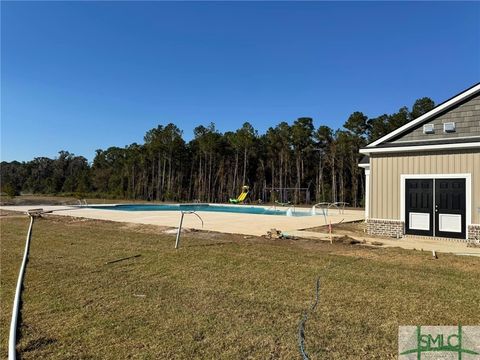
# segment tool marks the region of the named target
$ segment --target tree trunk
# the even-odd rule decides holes
[[[356,155],[356,151],[354,154],[352,151],[351,158],[351,164],[352,186],[352,205],[355,207],[359,206],[358,205],[358,158]]]
[[[274,202],[273,201],[274,192],[275,184],[275,164],[273,158],[271,161],[271,187],[272,189],[270,195],[270,201]],[[265,195],[268,196],[268,194]],[[266,183],[265,186],[266,188]],[[267,200],[266,198],[265,200]]]
[[[190,202],[192,199],[192,190],[193,184],[192,184],[194,168],[194,161],[191,161],[191,165],[189,181],[188,199]]]
[[[281,151],[280,156],[280,160],[279,179],[279,200],[280,202],[284,202],[283,195],[283,171],[284,161],[283,154]]]
[[[212,152],[210,152],[209,167],[208,184],[208,202],[210,202],[212,198],[212,186],[211,182],[212,178]]]
[[[198,181],[197,190],[198,192],[197,196],[200,200],[202,197],[202,183],[203,179],[202,170],[202,156],[200,152],[199,157],[199,164]]]
[[[155,185],[155,158],[153,158],[152,161],[152,177],[151,194],[149,195],[151,198],[152,201],[154,199]]]
[[[296,166],[297,174],[296,185],[294,202],[297,203],[298,203],[299,199],[299,189],[301,185],[301,161],[300,156],[301,155],[297,154],[296,159]]]
[[[163,159],[162,180],[161,184],[162,200],[164,200],[165,183],[166,167],[166,156],[164,156]]]
[[[245,186],[246,184],[246,176],[247,160],[247,148],[245,148],[244,151],[244,158],[243,173],[243,177],[242,186]]]
[[[170,152],[168,161],[169,163],[168,172],[168,176],[167,191],[170,192],[171,190],[171,185],[172,167],[172,155]]]
[[[332,179],[332,187],[331,192],[332,198],[332,202],[337,202],[336,183],[336,174],[335,161],[335,157],[332,157],[331,165]]]
[[[161,178],[161,154],[160,152],[158,157],[157,172],[157,190],[156,199],[159,200],[160,200],[160,196],[161,190],[160,192]]]
[[[238,150],[236,150],[235,157],[235,166],[233,183],[233,187],[232,192],[234,197],[237,190],[238,171],[239,161],[239,154]]]

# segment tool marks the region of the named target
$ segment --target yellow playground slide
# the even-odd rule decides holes
[[[229,201],[231,203],[237,204],[245,202],[247,196],[249,192],[249,187],[247,186],[243,186],[242,193],[235,199],[230,198]]]

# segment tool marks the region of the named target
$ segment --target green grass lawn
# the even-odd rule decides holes
[[[478,325],[480,321],[478,308],[480,268],[480,259],[439,254],[439,260],[432,260],[430,253],[397,249],[369,248],[357,245],[329,244],[304,240],[269,240],[222,234],[190,233],[183,238],[181,250],[174,250],[174,235],[163,235],[153,226],[131,226],[124,224],[49,216],[35,223],[25,284],[18,350],[23,359],[119,359],[130,358],[153,359],[300,359],[297,339],[298,325],[304,310],[312,305],[316,277],[321,279],[320,303],[306,324],[306,349],[312,359],[396,359],[398,325]],[[1,358],[5,358],[11,307],[28,224],[27,216],[1,216]],[[141,257],[106,265],[107,261],[136,254]]]

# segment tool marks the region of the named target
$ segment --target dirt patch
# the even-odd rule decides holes
[[[357,221],[355,222],[342,223],[336,224],[332,224],[332,234],[350,234],[358,236],[365,235],[366,231],[365,221]],[[327,225],[320,226],[311,228],[303,229],[301,230],[308,231],[324,233],[329,233],[329,226]]]
[[[92,219],[83,218],[79,217],[67,216],[62,216],[47,214],[43,214],[40,218],[46,219],[55,224],[63,224],[68,225],[85,224],[92,225],[99,224],[97,225],[104,224],[119,224],[112,221],[108,221]]]
[[[163,226],[152,225],[144,224],[124,223],[120,223],[120,229],[145,234],[157,234],[162,233],[166,230],[172,229],[174,228]]]
[[[0,209],[0,217],[10,217],[8,218],[16,217],[24,217],[25,215],[23,213],[15,211],[12,211],[8,210]]]
[[[362,242],[366,239],[370,239],[377,243],[375,245],[379,246],[378,241],[372,239],[383,239],[386,237],[377,235],[367,234],[366,229],[366,224],[363,220],[361,221],[348,222],[346,223],[332,224],[332,235],[345,235],[356,238],[361,238]],[[304,229],[301,230],[322,233],[328,234],[329,230],[328,224],[323,226],[316,227]]]
[[[333,239],[334,244],[339,242],[344,244],[351,245],[361,244],[362,242],[362,241],[357,240],[347,235],[343,235],[343,236]],[[365,242],[365,241],[363,242],[364,244]]]

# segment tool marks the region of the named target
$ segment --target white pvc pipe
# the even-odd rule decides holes
[[[33,224],[34,220],[34,216],[30,214],[30,224],[27,235],[25,249],[22,263],[20,269],[18,278],[17,283],[16,291],[13,305],[12,314],[9,337],[8,354],[8,360],[16,360],[16,347],[17,325],[18,320],[19,310],[21,295],[22,286],[29,249]]]

